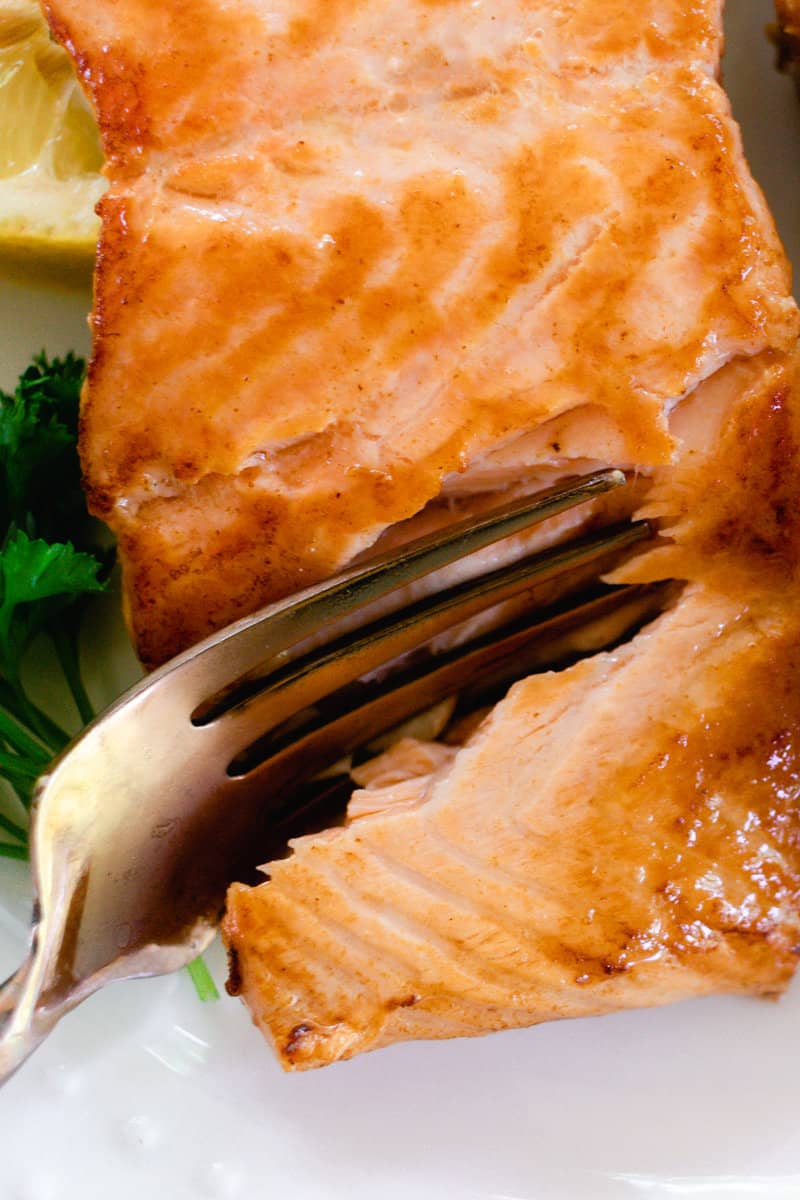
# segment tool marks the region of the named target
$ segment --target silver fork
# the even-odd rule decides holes
[[[311,803],[298,786],[383,732],[453,693],[479,693],[559,659],[569,630],[597,630],[584,648],[604,645],[661,608],[664,594],[654,588],[585,588],[652,532],[645,521],[604,529],[404,605],[400,591],[405,585],[625,483],[624,474],[611,470],[576,479],[429,536],[239,621],[173,660],[128,691],[63,753],[36,785],[31,844],[35,896],[30,952],[0,992],[0,1081],[7,1079],[67,1012],[108,981],[169,973],[193,960],[213,938],[230,881],[254,878],[258,864],[280,852],[286,840],[332,814],[321,812],[331,795],[322,787]],[[419,649],[442,632],[513,598],[526,598],[534,613],[437,655]]]

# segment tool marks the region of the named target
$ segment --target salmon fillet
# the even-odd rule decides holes
[[[623,466],[637,482],[622,503],[661,522],[664,544],[629,565],[619,578],[687,580],[673,607],[623,648],[520,682],[459,745],[405,739],[360,771],[347,825],[297,842],[259,888],[232,887],[224,930],[231,952],[232,980],[287,1069],[317,1066],[403,1038],[456,1036],[723,990],[778,994],[792,974],[800,945],[797,719],[798,621],[790,601],[798,560],[796,314],[786,262],[716,78],[722,33],[720,0],[607,0],[401,0],[197,0],[46,1],[52,28],[72,53],[97,109],[109,162],[93,316],[94,350],[83,405],[82,453],[91,506],[118,534],[130,624],[143,661],[153,665],[222,624],[449,514],[599,463]]]
[[[800,408],[786,361],[729,366],[684,403],[673,424],[683,426],[685,457],[656,481],[648,511],[678,510],[672,544],[627,567],[626,579],[688,578],[680,602],[628,644],[561,672],[533,676],[515,685],[461,749],[439,746],[427,755],[405,742],[372,764],[352,802],[349,826],[294,842],[292,857],[268,865],[270,880],[256,888],[233,885],[224,929],[232,955],[232,979],[287,1070],[315,1066],[407,1038],[458,1036],[719,992],[778,994],[792,977],[800,950],[800,769],[798,750],[800,645],[796,604],[800,511],[795,477],[800,438]]]
[[[46,0],[51,26],[73,55],[98,113],[108,162],[93,318],[94,348],[83,411],[82,456],[91,507],[118,535],[130,622],[142,659],[152,666],[235,617],[338,570],[392,525],[408,518],[530,430],[552,421],[552,438],[505,463],[504,483],[549,459],[563,471],[608,447],[617,463],[646,469],[669,461],[675,449],[666,418],[674,401],[732,357],[790,345],[797,329],[782,254],[761,196],[748,175],[726,99],[716,83],[721,0],[643,0],[633,17],[627,0],[501,0],[477,6],[466,0],[278,0],[267,9],[255,0]]]

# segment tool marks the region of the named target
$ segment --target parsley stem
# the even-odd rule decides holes
[[[23,828],[2,814],[0,814],[0,828],[23,843],[27,842],[27,831]]]
[[[21,685],[17,684],[15,688],[17,702],[28,725],[42,740],[50,749],[53,754],[59,753],[68,743],[70,739],[69,734],[57,724],[27,696]]]
[[[21,724],[9,714],[0,709],[0,737],[15,750],[33,760],[40,762],[43,766],[51,760],[53,753],[31,737]]]
[[[37,763],[32,763],[15,754],[10,754],[0,751],[0,774],[14,777],[23,781],[33,782],[41,772],[41,766]]]
[[[200,956],[187,965],[187,971],[191,978],[199,999],[203,1002],[219,1001],[219,992],[204,959]]]
[[[70,636],[63,626],[59,625],[52,632],[52,637],[63,673],[83,724],[87,725],[95,718],[96,714],[85,688],[80,670],[79,651],[77,638]]]
[[[0,841],[0,857],[3,857],[25,861],[28,859],[28,850],[27,846],[22,846]]]
[[[16,781],[8,781],[19,802],[26,811],[30,810],[32,799],[33,784],[29,781],[18,780]]]

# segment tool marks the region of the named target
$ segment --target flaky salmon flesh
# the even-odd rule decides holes
[[[353,771],[356,786],[346,824],[296,841],[258,887],[232,886],[224,926],[232,979],[286,1069],[318,1066],[401,1039],[465,1035],[717,992],[781,993],[800,954],[800,640],[795,589],[800,557],[798,324],[787,264],[719,82],[721,0],[272,0],[46,0],[52,31],[71,52],[99,117],[108,162],[92,321],[93,354],[83,402],[81,448],[91,507],[118,535],[130,626],[144,663],[156,664],[231,620],[415,533],[588,468],[620,465],[631,480],[613,515],[641,513],[659,525],[659,541],[619,570],[618,579],[683,581],[668,609],[623,646],[517,682],[493,709],[421,736],[411,732]],[[608,515],[586,506],[537,535],[552,540]],[[531,545],[521,539],[493,551],[499,560]]]

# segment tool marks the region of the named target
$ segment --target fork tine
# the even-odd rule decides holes
[[[285,786],[295,786],[338,757],[342,746],[358,745],[427,703],[429,694],[454,691],[464,680],[464,663],[473,675],[483,660],[459,652],[455,663],[440,665],[364,704],[364,692],[349,680],[358,661],[353,637],[342,639],[372,602],[398,592],[391,602],[401,626],[402,586],[484,547],[625,483],[623,472],[607,471],[566,484],[420,541],[228,627],[140,682],[93,722],[38,780],[34,795],[31,855],[37,901],[30,959],[0,999],[0,1009],[14,1003],[13,1014],[0,1012],[0,1081],[18,1067],[63,1014],[110,980],[172,971],[190,961],[208,943],[218,922],[228,884],[251,873],[271,835],[271,814],[293,802]],[[325,681],[333,702],[344,701],[340,715],[328,708],[316,717],[304,709],[287,743],[287,727],[274,729],[269,761],[236,778],[226,769],[240,747],[223,718],[202,726],[191,719],[198,706],[267,660],[274,675],[273,699],[300,687],[294,702],[308,699],[302,689],[309,675],[290,665],[312,647],[327,669],[341,652],[346,671]],[[473,581],[469,600],[452,598],[451,611],[429,609],[429,631],[452,617],[531,588],[531,576],[513,570],[490,578],[490,586]],[[385,620],[380,655],[403,652],[403,643],[393,642]],[[248,728],[245,748],[255,740]],[[425,608],[411,610],[420,621]],[[590,560],[596,571],[603,558]]]
[[[617,562],[625,552],[653,535],[648,521],[613,528],[530,556],[499,569],[486,576],[466,580],[437,595],[428,596],[398,613],[388,615],[296,661],[264,682],[263,690],[236,710],[219,719],[226,745],[246,747],[256,739],[280,737],[280,729],[297,713],[337,690],[404,656],[440,634],[505,601],[545,587],[547,595],[528,599],[526,607],[547,608],[580,588]],[[241,762],[249,763],[253,752],[245,747]],[[236,775],[239,755],[232,757],[232,771]]]
[[[613,644],[661,612],[676,584],[668,583],[607,588],[573,608],[546,612],[531,624],[521,620],[400,673],[397,678],[344,689],[329,696],[317,711],[312,711],[306,723],[280,739],[257,743],[239,763],[240,774],[231,781],[250,791],[254,788],[279,800],[288,789],[420,711],[465,688],[498,688],[525,674],[555,666],[566,658],[565,639],[579,628],[582,636],[581,653],[594,652]],[[284,821],[292,837],[303,831],[292,820],[292,804],[284,810],[273,803],[269,808],[270,824]]]
[[[553,487],[502,506],[476,518],[469,518],[377,557],[361,567],[350,570],[323,587],[315,587],[292,600],[273,605],[228,627],[222,634],[216,634],[155,672],[156,677],[181,669],[183,693],[196,695],[194,716],[200,723],[211,719],[243,697],[238,688],[252,672],[254,663],[262,662],[261,672],[284,665],[292,648],[325,630],[327,639],[342,631],[342,623],[375,601],[383,599],[400,588],[510,536],[626,484],[624,472],[612,468],[565,481]]]

